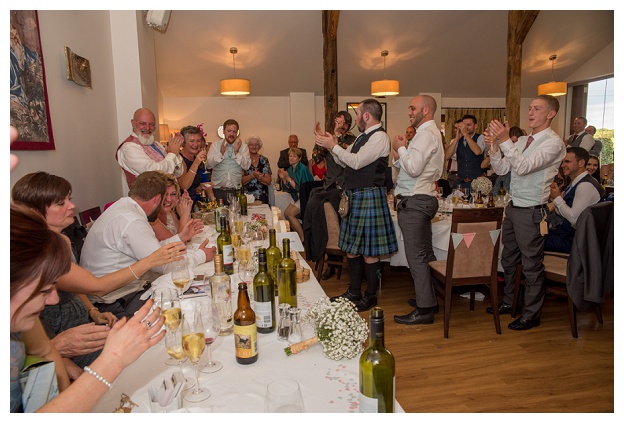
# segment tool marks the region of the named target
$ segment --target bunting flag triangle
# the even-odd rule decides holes
[[[454,249],[457,249],[463,238],[463,235],[458,233],[451,233],[452,238],[453,242]]]
[[[476,235],[476,233],[465,233],[463,236],[464,240],[468,249],[470,246]]]
[[[500,235],[501,229],[496,229],[498,230],[493,230],[489,232],[493,245],[496,245],[496,242]]]

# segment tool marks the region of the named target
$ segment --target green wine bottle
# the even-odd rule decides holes
[[[361,353],[359,364],[359,387],[360,391],[359,404],[359,411],[369,413],[394,412],[395,392],[395,361],[393,355],[384,345],[384,319],[383,308],[375,307],[371,310],[370,319],[370,336],[369,347]]]
[[[217,239],[218,254],[223,254],[223,264],[225,273],[229,275],[233,275],[233,249],[231,236],[228,228],[226,216],[222,215],[219,218],[220,225],[222,229]]]
[[[276,245],[276,229],[269,229],[269,237],[270,245],[266,252],[268,272],[271,276],[274,282],[277,283],[277,268],[282,256],[280,249]],[[275,289],[275,295],[278,296],[278,289]]]
[[[240,214],[243,216],[247,216],[248,213],[247,208],[247,198],[241,185],[237,189],[237,196],[239,200],[240,210]]]
[[[267,270],[266,248],[259,248],[258,253],[258,261],[259,269],[253,280],[254,296],[254,309],[256,316],[256,324],[258,333],[269,333],[274,331],[276,327],[275,312],[275,296],[274,292],[275,288],[273,279]]]
[[[295,263],[290,257],[290,240],[287,238],[283,238],[283,257],[280,261],[277,270],[279,304],[287,303],[292,307],[297,307],[297,292],[296,269]]]

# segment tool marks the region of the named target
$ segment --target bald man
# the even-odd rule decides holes
[[[168,143],[166,148],[159,142],[154,142],[155,116],[152,111],[146,108],[141,108],[136,110],[131,120],[132,134],[119,145],[115,157],[125,174],[128,187],[132,185],[137,176],[146,171],[161,171],[173,174],[177,177],[181,176],[184,170],[181,157],[179,153],[184,137],[178,133]]]

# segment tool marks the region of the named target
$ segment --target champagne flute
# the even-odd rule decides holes
[[[190,283],[190,272],[187,263],[185,259],[179,261],[174,264],[174,268],[172,272],[172,277],[173,283],[178,291],[180,297],[188,287]]]
[[[182,324],[182,343],[183,349],[186,355],[191,361],[193,365],[195,374],[195,385],[194,389],[186,394],[185,400],[191,402],[201,402],[211,396],[211,391],[206,388],[202,388],[199,383],[199,369],[198,365],[202,354],[205,349],[205,345],[204,330],[201,317],[199,310],[195,310],[189,314],[184,316]]]
[[[180,328],[174,330],[166,330],[165,343],[167,352],[170,356],[169,360],[172,360],[175,364],[179,366],[180,372],[185,379],[185,390],[194,387],[195,382],[185,377],[182,364],[186,362],[187,358],[182,345],[182,329]]]
[[[165,327],[167,332],[179,330],[181,322],[181,309],[179,296],[177,291],[173,289],[165,288],[159,292],[159,302],[161,309],[161,314],[165,319]],[[168,365],[178,365],[177,361],[173,358],[169,358],[164,363]]]
[[[223,369],[223,364],[218,361],[213,361],[212,356],[211,346],[214,342],[219,334],[220,326],[220,322],[218,316],[218,312],[215,305],[211,300],[206,304],[202,305],[201,310],[201,316],[203,324],[205,342],[208,352],[208,361],[202,368],[200,371],[204,373],[213,373]]]

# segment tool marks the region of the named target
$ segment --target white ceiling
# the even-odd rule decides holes
[[[371,81],[384,78],[382,50],[390,51],[386,61],[386,78],[400,80],[402,95],[408,96],[423,92],[437,92],[448,98],[505,98],[506,73],[507,11],[363,11],[347,10],[340,13],[338,29],[338,91],[341,96],[369,97]],[[251,79],[252,96],[287,96],[292,92],[314,92],[318,97],[323,95],[322,11],[173,11],[166,32],[154,34],[158,84],[163,97],[202,97],[219,96],[219,80],[234,77],[230,47],[237,46],[236,77]],[[549,10],[540,12],[523,45],[522,98],[535,95],[537,85],[551,80],[551,64],[547,57],[558,53],[554,75],[556,80],[564,80],[614,40],[614,11],[563,11]]]

